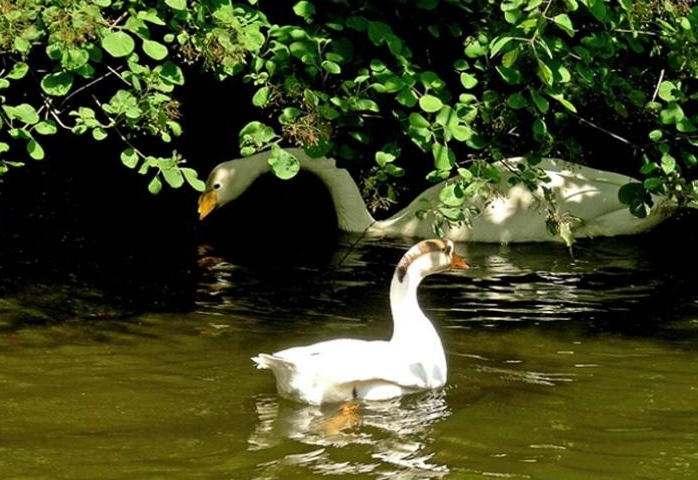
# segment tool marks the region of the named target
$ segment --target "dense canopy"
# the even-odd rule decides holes
[[[456,175],[456,179],[424,213],[438,229],[443,223],[466,223],[475,212],[461,207],[467,197],[491,195],[491,185],[501,180],[489,163],[511,156],[527,157],[510,181],[534,184],[543,174],[535,165],[542,156],[553,156],[633,175],[643,181],[620,188],[620,197],[638,217],[647,214],[652,194],[662,194],[682,205],[696,200],[698,68],[698,7],[685,0],[650,1],[558,0],[480,0],[300,1],[296,3],[164,0],[153,2],[135,0],[0,0],[0,176],[28,161],[51,157],[44,138],[62,131],[91,136],[96,143],[111,137],[123,146],[102,162],[118,161],[148,178],[148,190],[157,194],[165,184],[175,188],[187,184],[200,191],[206,170],[197,157],[186,160],[176,150],[183,125],[193,121],[218,122],[221,116],[235,116],[243,128],[213,142],[226,142],[237,136],[242,155],[272,148],[271,166],[278,177],[290,178],[298,171],[298,161],[277,147],[302,146],[312,155],[332,156],[361,171],[364,196],[378,207],[395,200],[398,178],[414,171],[434,182]],[[206,119],[183,119],[188,103],[198,101],[183,93],[187,84],[205,76],[230,87],[222,94],[239,96],[240,110],[220,112],[211,97]],[[545,195],[544,202],[554,232],[565,219],[552,195]]]

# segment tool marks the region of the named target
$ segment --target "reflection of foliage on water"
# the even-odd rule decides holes
[[[255,406],[259,422],[249,438],[249,450],[255,451],[278,448],[289,439],[305,445],[322,447],[303,453],[282,453],[281,458],[260,464],[266,475],[277,471],[282,472],[290,466],[298,466],[319,474],[349,474],[372,473],[380,479],[402,474],[417,475],[421,478],[441,478],[449,472],[447,466],[430,463],[435,452],[429,451],[433,425],[449,416],[451,412],[447,405],[444,391],[440,390],[389,401],[359,403],[354,421],[336,429],[337,418],[343,414],[341,405],[312,406],[294,404],[280,399],[274,395],[257,395]],[[377,462],[360,462],[347,459],[341,449],[350,445],[365,445],[371,448],[371,458]],[[397,470],[386,471],[386,465]]]

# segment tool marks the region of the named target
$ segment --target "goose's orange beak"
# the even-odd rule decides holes
[[[217,199],[217,192],[214,190],[207,190],[200,196],[198,202],[198,206],[199,220],[203,220],[207,215],[217,207],[218,200]]]
[[[468,264],[465,262],[463,258],[458,255],[454,252],[452,256],[450,267],[452,269],[466,269],[470,268]]]

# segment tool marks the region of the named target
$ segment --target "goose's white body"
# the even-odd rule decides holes
[[[258,368],[268,368],[274,372],[278,393],[289,399],[311,404],[348,401],[354,399],[381,400],[443,386],[447,377],[447,365],[441,341],[434,327],[422,311],[417,301],[417,287],[425,276],[451,268],[467,268],[466,264],[455,254],[453,243],[447,240],[425,240],[412,247],[399,263],[391,283],[390,298],[394,327],[392,338],[388,341],[370,341],[354,339],[339,339],[320,342],[312,345],[291,348],[272,354],[261,354],[253,358]]]
[[[653,210],[644,218],[636,218],[618,199],[618,188],[634,179],[626,176],[552,159],[544,159],[539,166],[544,169],[550,179],[546,185],[555,193],[559,212],[570,214],[580,221],[574,225],[573,234],[575,238],[637,234],[651,229],[669,216],[674,209],[659,197],[655,197]],[[429,222],[418,220],[416,213],[427,205],[437,203],[442,184],[436,184],[418,195],[410,204],[388,219],[375,221],[365,206],[358,187],[347,171],[336,167],[334,160],[326,158],[311,159],[301,149],[288,149],[299,159],[301,168],[315,174],[327,187],[334,203],[339,229],[346,232],[365,233],[370,235],[427,238],[433,235]],[[472,228],[463,227],[449,230],[447,237],[455,241],[502,243],[562,241],[562,237],[550,235],[546,225],[546,213],[538,203],[543,196],[542,190],[533,193],[521,184],[511,187],[505,182],[510,175],[502,162],[495,164],[501,171],[503,180],[498,192],[490,202],[473,203],[483,212],[472,220]],[[261,175],[269,171],[267,160],[270,152],[264,152],[256,155],[221,163],[209,175],[206,192],[202,196],[199,203],[200,219],[212,210],[237,198]],[[507,164],[514,165],[521,159],[509,159]]]

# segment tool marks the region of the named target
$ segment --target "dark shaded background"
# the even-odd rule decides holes
[[[166,186],[159,195],[151,195],[146,188],[151,176],[142,176],[122,165],[118,157],[124,145],[112,136],[98,143],[88,135],[77,137],[71,134],[60,133],[43,141],[48,158],[40,162],[28,160],[25,167],[11,170],[0,184],[0,288],[6,290],[21,289],[28,283],[40,284],[75,279],[103,289],[134,308],[155,309],[190,308],[197,278],[196,261],[211,244],[220,252],[234,256],[236,261],[254,264],[279,264],[320,261],[333,250],[338,238],[333,206],[326,190],[316,178],[303,173],[289,183],[266,175],[232,206],[214,213],[202,223],[198,221],[196,209],[197,192],[187,186],[175,191]],[[143,150],[155,155],[168,154],[171,149],[179,151],[204,178],[214,165],[238,156],[237,131],[260,111],[249,104],[251,88],[239,81],[218,82],[187,73],[187,84],[176,96],[182,103],[183,136],[166,147],[143,139]],[[430,162],[408,151],[400,161],[412,175],[411,181],[422,179]],[[661,227],[661,238],[686,239],[690,221],[676,219]],[[358,166],[342,164],[356,175]],[[413,197],[407,192],[402,198],[408,200]]]

